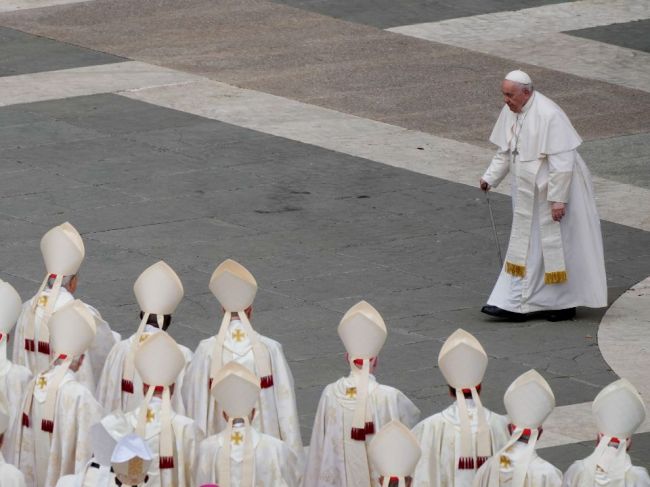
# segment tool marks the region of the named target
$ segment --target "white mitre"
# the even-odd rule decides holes
[[[130,434],[123,437],[116,445],[109,460],[116,477],[121,483],[121,485],[139,485],[145,481],[150,466],[153,458],[153,455],[143,438],[135,434]]]
[[[6,348],[9,337],[9,334],[15,325],[22,309],[22,301],[19,295],[11,284],[0,279],[0,368],[6,361]]]
[[[112,454],[116,445],[116,441],[109,433],[101,422],[98,422],[91,427],[90,434],[90,440],[93,456],[93,461],[102,466],[110,467]]]
[[[477,468],[484,463],[491,454],[491,435],[486,416],[477,388],[481,383],[487,367],[488,359],[487,355],[480,343],[474,336],[464,330],[459,328],[446,340],[441,349],[438,358],[438,365],[447,383],[455,389],[461,429],[461,438],[460,455],[457,468],[463,470]],[[478,427],[476,434],[476,458],[472,457],[472,435],[471,422],[465,397],[465,392],[470,392],[477,409]]]
[[[368,394],[370,367],[370,361],[378,355],[386,340],[387,332],[385,323],[379,312],[371,305],[365,301],[361,301],[350,308],[343,317],[338,327],[338,333],[348,353],[348,358],[353,376],[358,374],[356,401],[351,433],[351,438],[360,441],[365,441],[367,435],[375,434],[373,419],[371,413],[368,409]],[[361,370],[354,364],[355,360],[362,360]]]
[[[376,468],[380,475],[384,477],[382,487],[388,487],[392,479],[398,481],[398,487],[406,487],[406,478],[412,476],[421,455],[421,449],[415,436],[407,427],[397,420],[393,420],[386,424],[371,441],[368,448],[368,454],[371,462]]]
[[[532,85],[532,81],[529,75],[523,71],[519,70],[515,70],[510,72],[506,75],[504,79],[525,85]]]

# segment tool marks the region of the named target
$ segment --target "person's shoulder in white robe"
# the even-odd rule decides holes
[[[623,484],[616,483],[617,486],[630,487],[650,487],[650,475],[645,467],[632,466],[630,461],[630,465],[625,474],[625,479]],[[564,476],[563,487],[584,487],[584,482],[583,478],[585,474],[586,465],[584,460],[578,460],[571,465]],[[597,474],[597,478],[593,486],[604,487],[608,485],[614,485],[606,476],[606,474]]]
[[[4,458],[0,452],[0,487],[25,487],[25,480],[23,475],[17,468],[10,464],[5,462]]]
[[[0,451],[9,463],[13,462],[14,454],[14,442],[16,430],[20,425],[19,416],[22,411],[22,403],[27,385],[32,378],[31,371],[26,367],[7,361],[4,367],[4,374],[0,370],[0,394],[6,398],[8,404],[10,416],[10,425],[4,437],[4,441]]]

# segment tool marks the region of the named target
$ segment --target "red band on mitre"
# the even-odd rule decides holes
[[[48,279],[55,279],[57,278],[57,274],[50,274],[48,277]]]
[[[272,387],[274,384],[273,375],[267,375],[269,376],[262,377],[260,381],[260,385],[262,389],[266,389]]]
[[[164,390],[165,386],[158,385],[154,387],[154,393],[162,393]],[[151,387],[149,384],[143,384],[144,386],[148,388]]]
[[[170,469],[174,468],[174,460],[173,456],[169,457],[160,457],[159,466],[160,469]]]
[[[58,358],[62,360],[66,360],[67,359],[67,355],[65,354],[59,354]]]
[[[395,482],[399,482],[400,478],[398,477],[392,476],[389,478],[389,482],[391,483]]]

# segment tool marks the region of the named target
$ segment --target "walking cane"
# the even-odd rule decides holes
[[[492,229],[495,242],[498,254],[498,256],[501,267],[503,267],[503,260],[502,253],[498,236],[495,223],[493,212],[489,195],[489,190],[484,190],[485,195],[489,212]]]

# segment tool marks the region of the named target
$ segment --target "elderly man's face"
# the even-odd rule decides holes
[[[530,91],[523,89],[521,85],[515,82],[508,80],[503,80],[501,87],[504,99],[504,102],[512,112],[519,113],[527,102],[531,95]]]

